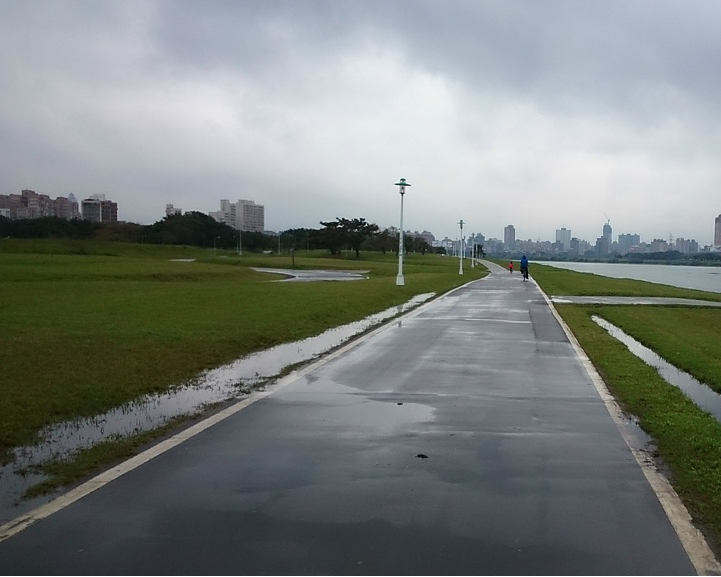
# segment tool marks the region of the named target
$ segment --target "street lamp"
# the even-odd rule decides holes
[[[215,258],[216,254],[216,241],[219,237],[218,236],[214,236],[213,242],[214,256]]]
[[[238,255],[241,256],[242,256],[242,234],[241,229],[238,229],[239,234],[238,245]]]
[[[460,227],[460,256],[459,260],[460,264],[459,271],[459,275],[463,275],[463,258],[464,254],[463,245],[463,227],[464,223],[461,219],[459,223]]]
[[[399,261],[398,272],[396,280],[396,286],[402,286],[406,283],[404,282],[403,269],[404,238],[403,227],[403,203],[406,186],[410,186],[403,177],[399,182],[394,184],[400,187],[399,189],[401,201],[400,216],[399,248]]]
[[[474,232],[471,236],[472,245],[471,260],[471,267],[474,268],[475,266],[475,234]]]

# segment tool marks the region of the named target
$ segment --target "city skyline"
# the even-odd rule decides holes
[[[219,221],[224,222],[233,228],[259,232],[270,229],[265,228],[265,206],[252,200],[241,199],[235,204],[226,199],[220,199],[221,210],[204,213]],[[612,229],[609,218],[602,226],[600,238],[605,237],[609,247],[614,243],[619,246],[621,251],[625,253],[625,244],[632,246],[639,244],[648,245],[655,243],[666,243],[672,248],[677,240],[687,242],[697,243],[699,250],[709,247],[721,248],[721,214],[714,219],[712,236],[714,240],[710,243],[698,242],[694,236],[689,238],[670,234],[667,238],[657,234],[651,238],[645,238],[635,232],[616,232],[616,241],[608,229]],[[64,211],[63,218],[72,218],[72,214],[80,214],[85,218],[84,211],[77,212],[77,208],[85,204],[86,200],[105,201],[105,195],[96,193],[90,195],[79,204],[72,193],[67,197],[58,196],[55,200],[49,195],[29,189],[23,189],[22,194],[12,193],[8,195],[0,194],[0,216],[10,217],[9,197],[20,197],[28,192],[35,197],[45,197],[52,202],[56,200],[66,202],[69,198],[76,206],[76,213]],[[515,241],[553,243],[553,237],[529,237],[517,236],[515,226],[511,224],[505,226],[502,233],[503,243],[507,245]],[[573,235],[571,228],[561,227],[555,229],[555,242],[559,242],[559,233],[563,233],[561,241],[568,251],[571,239],[595,245],[594,239],[588,239]],[[404,226],[407,232],[413,230],[421,236],[420,229],[424,234],[431,233],[437,240],[446,239],[457,239],[459,235],[438,235],[423,227],[412,229]],[[165,207],[164,215],[182,214],[184,209],[168,202]],[[495,241],[501,240],[496,236],[478,232],[464,234],[464,238],[470,239],[471,234]],[[118,208],[117,203],[113,202],[112,220],[117,220]],[[378,225],[382,228],[397,229],[394,225]],[[318,226],[306,227],[292,226],[288,228],[318,228]],[[243,210],[236,212],[237,206],[241,206]],[[152,222],[163,219],[161,216]],[[19,218],[29,218],[25,215]],[[281,232],[288,229],[274,231]]]

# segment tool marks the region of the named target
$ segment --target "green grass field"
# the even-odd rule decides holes
[[[396,287],[397,259],[394,255],[367,254],[329,259],[323,252],[310,256],[244,255],[198,248],[70,241],[0,241],[0,316],[3,328],[0,341],[0,450],[32,442],[43,426],[80,417],[97,415],[145,394],[162,391],[191,380],[201,372],[274,345],[311,336],[410,300],[415,294],[446,291],[483,274],[477,267],[458,275],[457,260],[433,255],[409,255],[404,266],[406,286]],[[294,259],[296,268],[370,269],[369,280],[346,282],[297,283],[272,283],[272,276],[255,272],[249,266],[290,268]],[[177,262],[170,259],[197,258],[196,262]]]

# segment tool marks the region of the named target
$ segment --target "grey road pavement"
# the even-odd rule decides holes
[[[537,286],[494,267],[495,273],[432,302],[268,390],[253,403],[79,499],[0,542],[0,573],[10,574],[694,574],[696,570],[645,475],[615,424],[585,367]]]

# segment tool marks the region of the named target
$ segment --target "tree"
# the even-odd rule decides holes
[[[289,235],[293,237],[293,245],[299,250],[305,249],[308,250],[315,248],[318,242],[318,229],[297,228],[295,229],[288,229],[281,234],[285,235]]]
[[[160,244],[188,245],[206,247],[233,248],[237,246],[238,238],[238,232],[227,224],[219,222],[204,213],[191,211],[184,214],[168,215],[161,220],[147,227],[146,242]],[[242,243],[246,244],[245,238]]]
[[[396,234],[392,232],[387,228],[383,230],[367,239],[364,245],[368,250],[379,251],[385,254],[388,252],[396,250],[394,248],[397,238]]]
[[[55,217],[45,217],[37,219],[22,219],[14,220],[4,217],[0,217],[0,237],[33,238],[73,238],[88,239],[93,237],[96,225],[89,221],[76,219],[68,220]]]
[[[340,225],[339,219],[336,221],[321,222],[319,223],[325,227],[319,231],[319,240],[322,247],[329,249],[332,256],[338,254],[345,243],[345,234]]]
[[[337,255],[344,246],[349,246],[356,252],[356,258],[360,257],[360,250],[362,245],[370,238],[377,234],[379,227],[375,224],[368,223],[364,218],[360,218],[349,219],[337,217],[336,221],[320,222],[326,228],[319,230],[319,236],[324,247],[329,249],[332,255]]]
[[[366,240],[378,233],[379,229],[378,225],[369,223],[363,218],[356,218],[352,219],[338,218],[340,227],[345,233],[347,242],[356,253],[356,258],[359,258],[361,247]]]
[[[419,252],[424,255],[424,254],[429,251],[433,249],[428,242],[424,238],[420,236],[416,236],[412,238],[412,250],[415,252]]]

